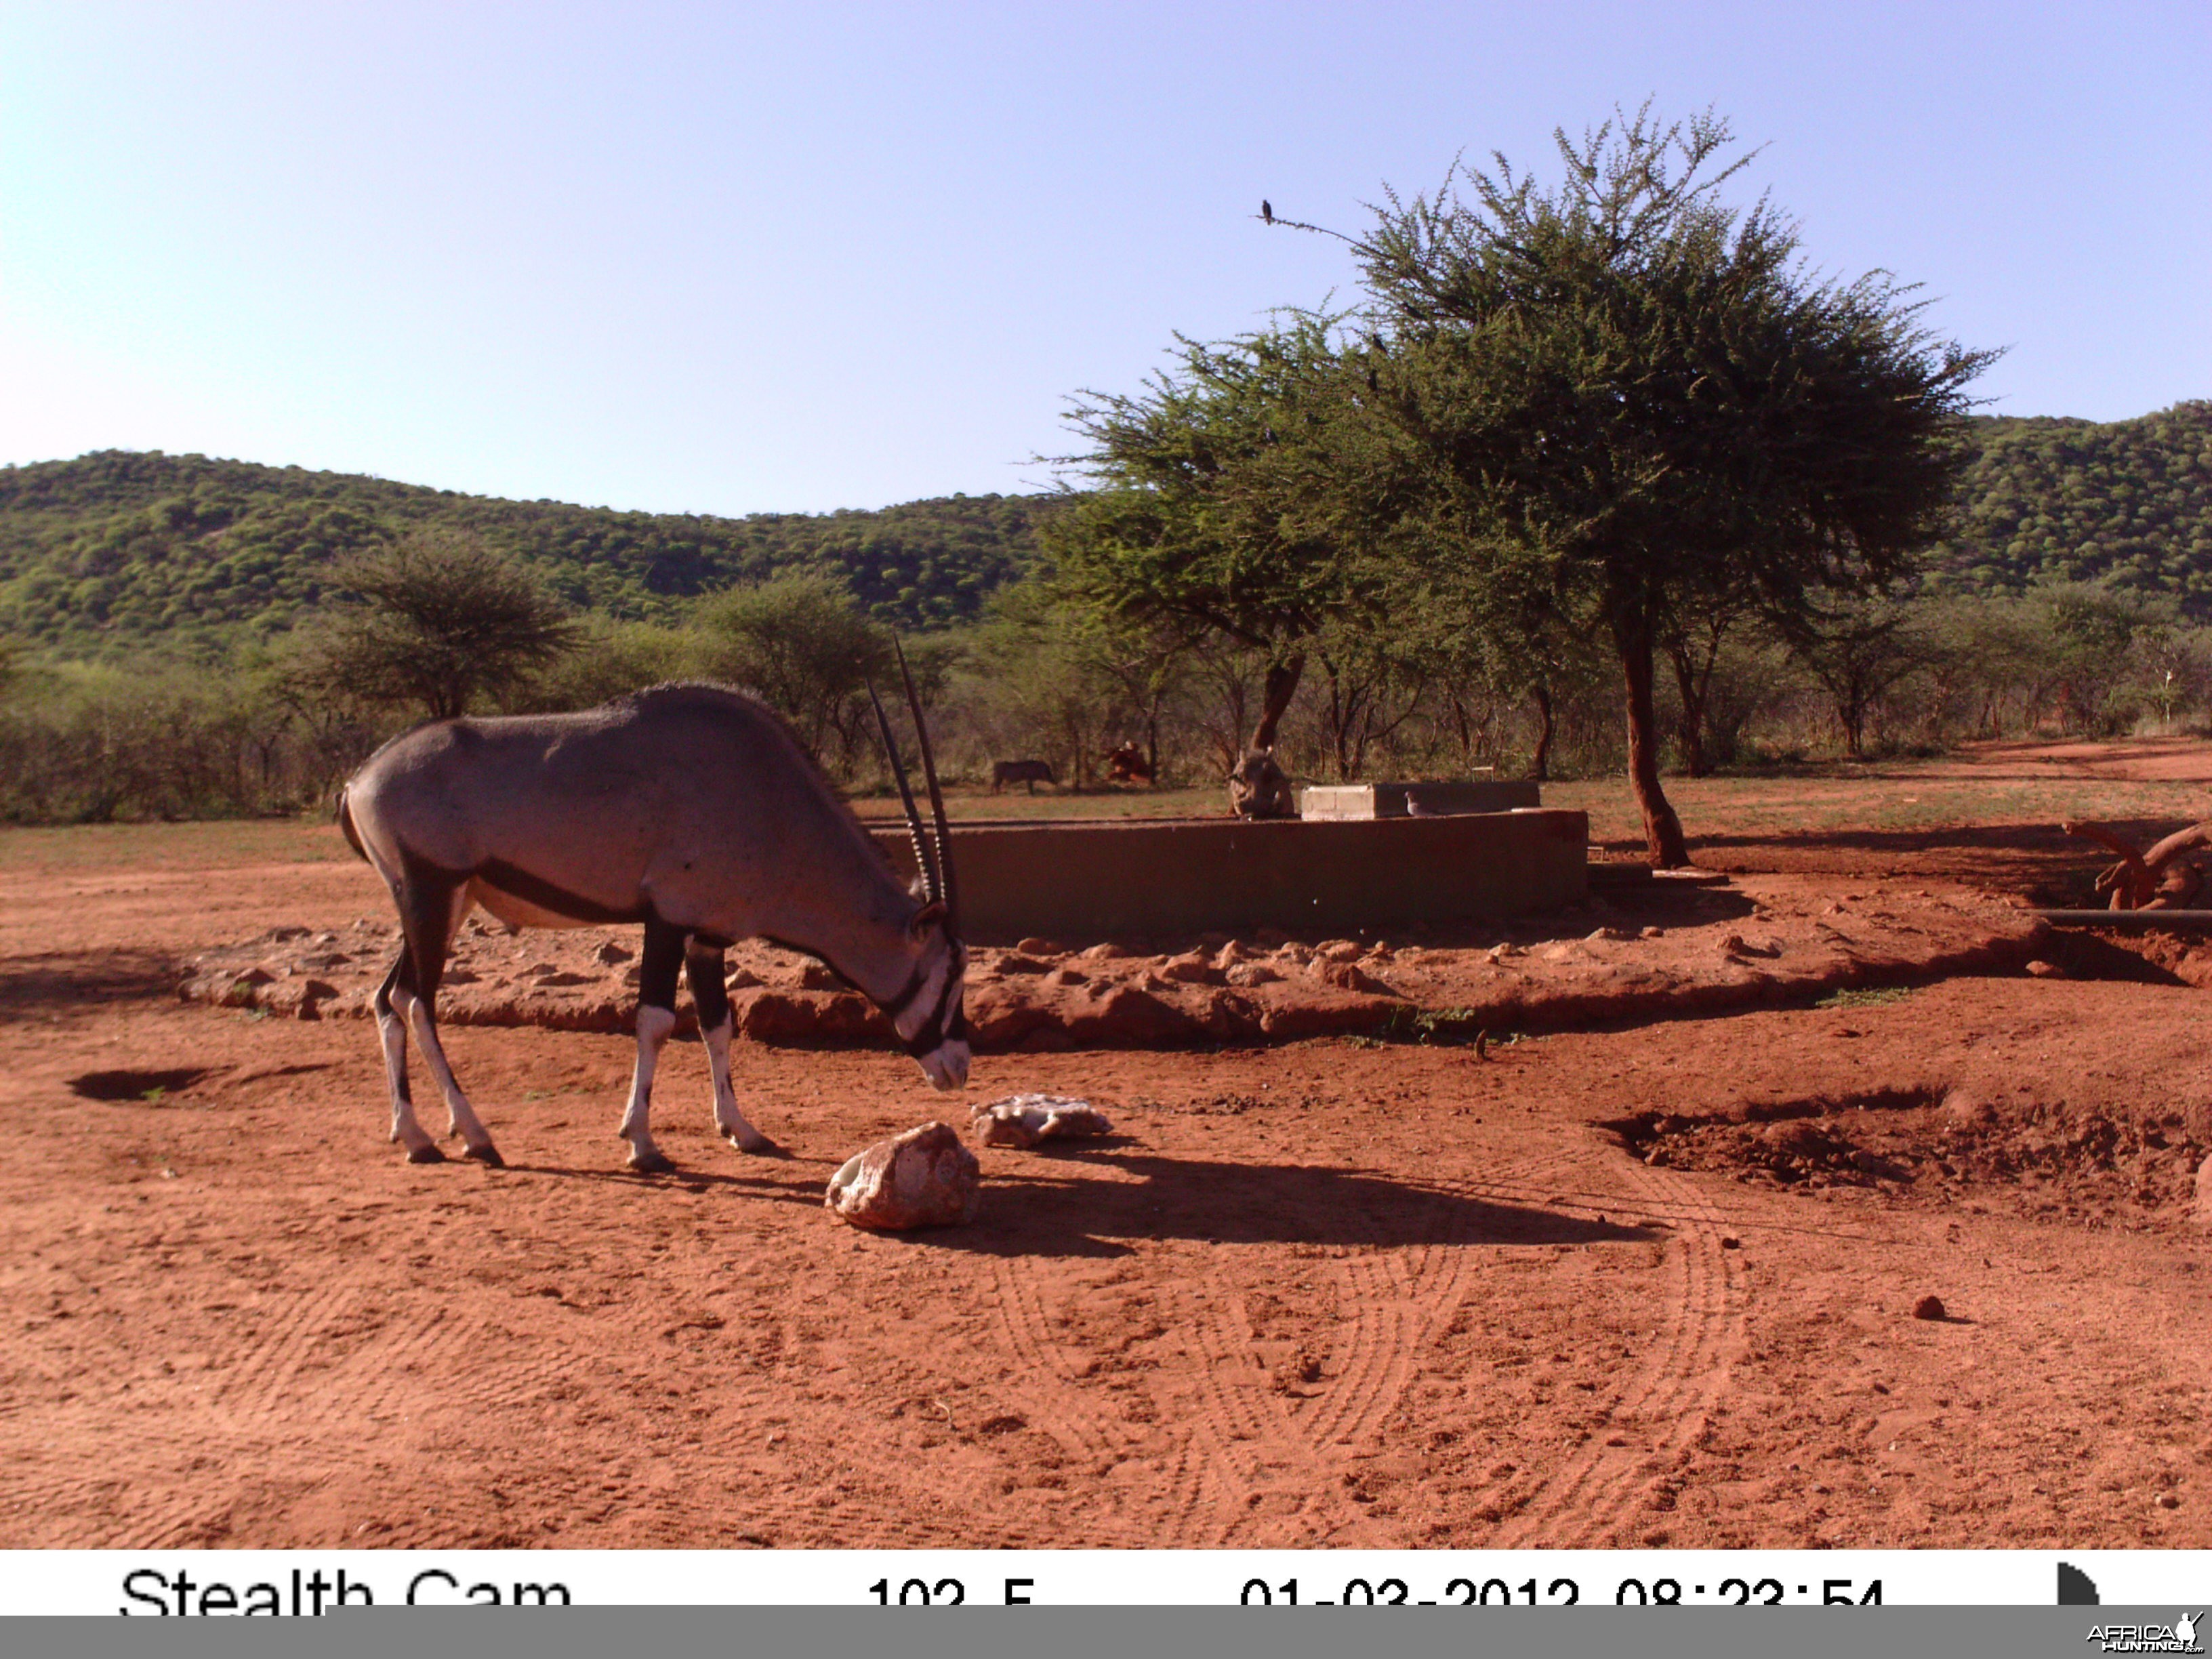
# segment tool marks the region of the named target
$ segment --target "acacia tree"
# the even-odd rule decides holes
[[[1360,434],[1346,420],[1346,374],[1325,318],[1310,317],[1222,345],[1180,341],[1176,372],[1156,377],[1136,396],[1084,395],[1069,417],[1093,447],[1067,463],[1097,484],[1041,527],[1040,538],[1055,562],[1060,591],[1124,623],[1167,622],[1194,633],[1224,635],[1265,657],[1264,688],[1250,745],[1271,748],[1317,635],[1328,623],[1372,605],[1381,587],[1382,567],[1368,538],[1345,510],[1353,495],[1314,489],[1315,478],[1343,465]]]
[[[1765,203],[1737,211],[1717,192],[1750,158],[1722,163],[1729,131],[1713,115],[1662,127],[1644,110],[1574,140],[1556,136],[1565,177],[1547,191],[1497,157],[1492,172],[1462,167],[1435,197],[1388,198],[1370,233],[1353,245],[1370,299],[1377,391],[1370,405],[1392,428],[1441,556],[1468,582],[1536,588],[1565,625],[1608,637],[1625,683],[1630,770],[1655,863],[1686,864],[1686,838],[1660,783],[1653,691],[1655,650],[1690,607],[1741,589],[1778,617],[1803,614],[1817,589],[1871,587],[1894,577],[1941,532],[1961,458],[1950,436],[1967,403],[1961,388],[1992,356],[1935,338],[1920,324],[1923,305],[1881,272],[1850,283],[1820,281],[1802,270],[1796,228]]]
[[[842,583],[825,574],[798,574],[753,586],[732,588],[701,602],[691,617],[695,657],[703,672],[748,690],[784,717],[813,759],[848,775],[871,727],[867,688],[871,677],[882,683],[894,672],[887,638],[861,611]]]
[[[1829,696],[1849,759],[1864,758],[1867,724],[1886,695],[1922,665],[1926,652],[1910,624],[1913,618],[1904,599],[1886,596],[1849,595],[1808,617],[1796,642],[1796,653]]]
[[[459,717],[477,703],[507,696],[570,649],[577,635],[563,609],[526,568],[466,533],[434,528],[416,530],[389,547],[337,562],[331,568],[330,585],[349,599],[302,633],[287,675],[296,697],[332,708],[356,705],[413,707],[432,720]]]

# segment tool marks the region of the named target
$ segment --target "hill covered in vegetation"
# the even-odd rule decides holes
[[[988,593],[1024,572],[1035,554],[1034,526],[1053,498],[955,495],[875,510],[724,518],[649,514],[479,497],[359,476],[154,453],[102,452],[71,460],[0,469],[0,635],[73,652],[124,650],[155,644],[187,650],[280,631],[320,599],[327,562],[425,523],[465,530],[527,561],[569,605],[626,619],[665,619],[701,593],[798,568],[834,573],[874,614],[910,628],[939,627],[974,617]]]
[[[468,495],[367,477],[154,453],[102,452],[71,460],[0,469],[0,635],[73,653],[125,653],[150,646],[191,652],[279,632],[320,600],[327,562],[426,522],[470,531],[529,562],[568,605],[622,619],[671,620],[700,594],[799,568],[836,574],[873,615],[915,629],[972,620],[989,593],[1032,568],[1037,524],[1055,507],[1054,496],[953,495],[868,511],[730,518],[649,514]],[[2138,592],[2173,595],[2194,617],[2212,619],[2212,402],[2197,401],[2125,422],[1979,416],[1968,426],[1975,456],[1961,493],[1957,532],[1930,559],[1938,587],[1990,593],[2022,591],[2039,580],[2109,580]]]
[[[2020,592],[2036,580],[2109,580],[2136,592],[2172,595],[2199,619],[2212,618],[2212,402],[2193,400],[2136,419],[2105,423],[2057,418],[1978,417],[1970,425],[1975,459],[1964,483],[1957,532],[1933,560],[1942,585],[1986,592]]]

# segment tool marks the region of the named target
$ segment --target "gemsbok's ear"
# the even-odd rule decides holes
[[[942,922],[947,915],[947,907],[942,901],[933,901],[923,905],[915,915],[908,925],[909,937],[918,942],[925,938],[932,927]]]

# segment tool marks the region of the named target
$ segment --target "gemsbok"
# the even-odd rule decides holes
[[[407,1035],[411,1026],[469,1158],[496,1166],[504,1161],[456,1080],[439,1041],[434,1003],[453,939],[473,902],[512,927],[643,923],[634,1077],[620,1129],[631,1169],[653,1174],[672,1169],[650,1133],[651,1093],[659,1053],[673,1028],[679,966],[688,981],[708,1056],[716,1128],[748,1153],[778,1150],[740,1111],[729,1078],[733,1015],[724,982],[723,951],[736,940],[758,936],[817,958],[870,997],[936,1088],[963,1087],[970,1062],[963,1000],[965,963],[946,819],[918,699],[900,656],[935,823],[927,838],[883,706],[870,690],[914,845],[920,895],[909,890],[781,720],[737,691],[707,684],[663,684],[577,714],[439,720],[387,742],[343,787],[337,812],[344,836],[388,884],[399,915],[402,946],[374,1000],[392,1099],[392,1137],[415,1163],[442,1162],[444,1154],[415,1115],[408,1080]]]

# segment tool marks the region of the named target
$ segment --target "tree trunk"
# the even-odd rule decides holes
[[[1701,677],[1692,658],[1692,648],[1686,640],[1670,642],[1667,653],[1673,665],[1681,705],[1681,716],[1679,732],[1684,769],[1691,777],[1705,777],[1714,769],[1705,745],[1705,706],[1710,689],[1713,657],[1708,657]]]
[[[1265,675],[1262,713],[1252,739],[1251,747],[1267,750],[1274,746],[1279,725],[1297,690],[1305,662],[1304,653],[1299,653],[1284,660],[1271,663]]]
[[[1863,708],[1855,705],[1840,717],[1845,740],[1845,755],[1847,759],[1863,760],[1863,732],[1865,720]]]
[[[1554,738],[1554,709],[1552,691],[1547,683],[1538,681],[1532,690],[1532,696],[1537,706],[1539,715],[1538,736],[1531,766],[1531,777],[1538,782],[1548,781],[1548,758]]]
[[[1681,823],[1662,789],[1658,762],[1659,739],[1654,708],[1655,660],[1651,632],[1647,617],[1638,616],[1615,623],[1614,631],[1623,665],[1626,691],[1630,776],[1644,823],[1648,847],[1655,868],[1680,868],[1690,864]]]

